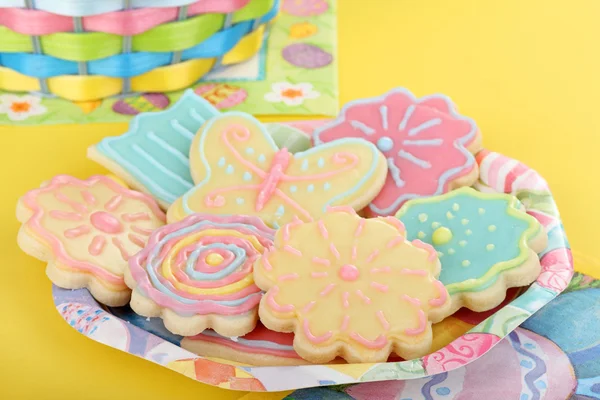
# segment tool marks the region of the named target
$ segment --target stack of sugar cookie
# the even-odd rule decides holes
[[[541,271],[538,255],[546,246],[546,232],[513,195],[471,189],[480,177],[475,155],[482,150],[480,133],[472,120],[459,114],[449,98],[437,94],[419,99],[401,88],[377,98],[355,101],[345,106],[338,119],[323,123],[312,131],[312,148],[298,152],[277,144],[266,128],[249,114],[208,112],[193,133],[164,112],[162,126],[172,127],[179,136],[148,129],[139,139],[123,138],[119,145],[149,161],[146,167],[102,155],[99,143],[89,154],[116,174],[83,180],[61,175],[26,194],[19,202],[16,215],[23,224],[18,237],[22,250],[48,263],[47,274],[57,286],[74,289],[86,287],[99,302],[112,306],[128,305],[141,316],[161,318],[168,331],[185,336],[181,346],[200,355],[257,365],[288,365],[335,362],[385,362],[390,356],[411,359],[430,353],[433,325],[464,307],[481,313],[501,304],[508,288],[531,284]],[[145,169],[167,174],[185,190],[157,186]],[[178,170],[166,168],[170,161],[180,166]],[[176,194],[171,202],[163,193]]]

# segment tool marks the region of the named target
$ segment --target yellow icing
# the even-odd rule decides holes
[[[217,266],[225,259],[220,254],[212,253],[206,257],[206,263],[209,265],[213,266]]]
[[[434,231],[432,236],[432,240],[434,244],[440,246],[445,244],[451,241],[453,236],[451,231],[448,228],[444,227],[440,227]]]
[[[494,225],[490,225],[489,227],[488,225],[488,229],[491,233],[492,232],[496,231],[497,227]]]
[[[423,213],[422,213],[418,215],[418,218],[420,222],[426,222],[428,218],[427,214]]]
[[[165,259],[160,269],[161,273],[179,290],[194,294],[210,295],[215,294],[222,295],[237,292],[246,287],[254,283],[253,275],[248,275],[242,279],[232,284],[217,288],[199,288],[184,284],[180,282],[174,277],[173,272],[177,267],[175,260],[176,255],[180,253],[183,248],[197,241],[202,237],[216,237],[220,236],[237,237],[241,238],[251,243],[253,247],[262,253],[264,248],[260,243],[255,236],[243,234],[234,230],[218,229],[207,229],[188,236],[176,243],[171,250],[169,254]]]

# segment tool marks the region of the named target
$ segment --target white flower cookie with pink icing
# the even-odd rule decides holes
[[[153,233],[144,249],[130,259],[129,268],[125,274],[125,282],[132,289],[131,308],[141,316],[162,318],[166,328],[173,333],[185,336],[196,335],[209,328],[224,336],[242,336],[253,330],[258,320],[258,306],[262,293],[254,283],[252,272],[254,264],[265,250],[272,246],[275,231],[264,224],[259,218],[250,216],[224,216],[205,214],[193,214],[178,222],[164,226]]]
[[[318,146],[344,138],[360,138],[370,141],[384,154],[388,167],[388,174],[383,188],[371,202],[366,210],[368,216],[392,216],[407,200],[442,194],[459,187],[470,186],[478,180],[478,166],[473,155],[481,149],[481,135],[473,120],[459,114],[451,100],[444,95],[434,95],[418,98],[407,90],[399,88],[391,91],[377,98],[357,100],[345,105],[339,117],[335,120],[316,130],[313,135],[314,144]]]
[[[261,321],[268,329],[283,332],[295,332],[294,349],[302,358],[315,363],[325,363],[339,356],[350,362],[385,362],[392,352],[408,360],[427,354],[432,344],[431,323],[440,321],[449,314],[450,298],[443,284],[436,279],[440,272],[440,263],[434,248],[418,240],[408,243],[403,225],[395,218],[362,219],[349,207],[330,208],[318,221],[306,223],[297,219],[278,230],[273,248],[268,250],[255,266],[254,275],[257,285],[266,292],[260,304],[259,313]]]
[[[38,189],[31,190],[19,200],[17,208],[17,219],[23,224],[18,235],[19,246],[27,253],[47,263],[46,273],[53,283],[60,287],[70,289],[88,288],[93,296],[100,302],[110,306],[122,306],[129,301],[131,292],[124,282],[123,277],[129,257],[144,247],[151,232],[165,223],[165,216],[155,201],[147,195],[130,190],[109,177],[95,176],[83,181],[67,175],[58,175]]]

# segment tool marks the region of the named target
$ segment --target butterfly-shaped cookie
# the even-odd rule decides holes
[[[260,123],[248,114],[232,112],[217,116],[207,122],[193,140],[190,151],[190,167],[195,186],[173,204],[168,211],[169,222],[181,220],[187,215],[198,212],[231,215],[255,215],[261,218],[270,226],[279,227],[297,218],[303,221],[310,221],[324,213],[328,206],[349,205],[357,211],[366,206],[377,194],[384,183],[387,172],[386,160],[376,146],[363,139],[351,138],[334,141],[293,155],[285,148],[279,149]]]

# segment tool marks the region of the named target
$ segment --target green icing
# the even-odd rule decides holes
[[[433,246],[439,253],[442,270],[439,279],[447,288],[450,294],[467,291],[478,291],[486,289],[495,283],[500,272],[519,266],[529,258],[528,241],[536,235],[541,227],[536,219],[522,212],[522,206],[516,198],[510,195],[481,193],[470,188],[462,188],[443,195],[409,201],[399,211],[396,216],[405,224],[408,240],[418,239]],[[447,230],[452,233],[448,239]]]

